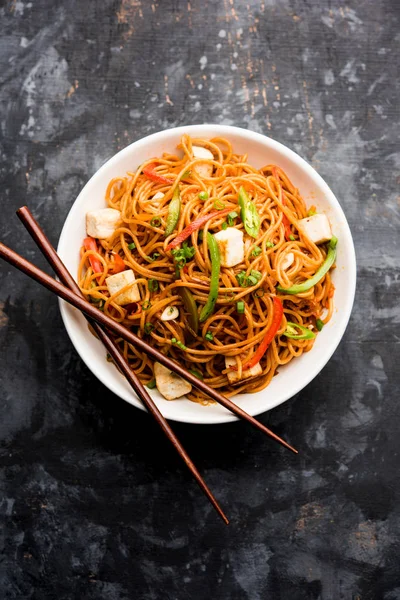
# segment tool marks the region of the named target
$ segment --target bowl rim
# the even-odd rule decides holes
[[[309,163],[292,149],[266,135],[239,127],[230,125],[221,125],[210,123],[205,123],[194,125],[184,125],[163,130],[148,135],[133,142],[106,160],[98,170],[91,176],[74,201],[64,222],[56,251],[62,256],[70,223],[75,221],[75,215],[87,193],[104,171],[110,168],[132,152],[134,146],[136,151],[157,139],[161,144],[164,138],[185,133],[195,136],[205,131],[213,130],[216,136],[222,136],[237,135],[267,146],[280,153],[304,172],[319,188],[328,199],[329,205],[342,216],[342,229],[341,236],[346,236],[349,253],[346,257],[346,267],[349,272],[349,285],[342,310],[342,318],[335,328],[335,342],[330,344],[328,350],[324,352],[324,358],[322,362],[316,361],[317,368],[312,369],[290,393],[269,401],[268,408],[262,406],[258,409],[249,411],[252,416],[259,415],[270,410],[292,398],[307,386],[324,368],[336,350],[346,330],[351,314],[354,302],[356,287],[356,256],[352,234],[342,207],[327,183]],[[72,320],[68,311],[71,307],[59,298],[59,307],[64,325],[74,347],[80,357],[92,373],[114,394],[141,410],[146,410],[139,400],[133,404],[132,400],[120,393],[109,380],[105,370],[98,370],[85,356],[80,344],[75,335]],[[165,415],[166,419],[189,424],[203,424],[207,425],[234,422],[239,419],[233,414],[225,411],[221,414],[213,414],[205,408],[204,418],[188,416],[171,416]]]

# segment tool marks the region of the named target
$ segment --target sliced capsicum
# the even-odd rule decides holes
[[[289,288],[284,288],[281,286],[277,286],[277,290],[282,293],[294,295],[303,293],[309,290],[314,286],[325,276],[336,260],[337,249],[336,248],[338,240],[334,235],[329,243],[328,252],[325,261],[317,271],[314,276],[307,280],[303,283],[294,285]]]

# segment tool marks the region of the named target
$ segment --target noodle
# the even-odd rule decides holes
[[[121,212],[122,222],[108,239],[98,240],[97,253],[82,246],[78,277],[82,292],[108,315],[187,368],[202,376],[205,382],[230,397],[242,392],[258,392],[268,385],[280,366],[311,350],[316,339],[294,339],[285,335],[288,321],[299,324],[317,334],[317,320],[327,323],[332,315],[334,289],[329,271],[309,290],[295,295],[278,293],[284,310],[277,332],[260,361],[261,375],[241,380],[243,368],[253,357],[273,323],[276,286],[287,288],[312,278],[328,256],[327,244],[316,245],[298,228],[298,221],[307,217],[307,208],[299,192],[280,167],[268,165],[258,170],[247,163],[247,156],[234,154],[230,141],[220,138],[209,140],[191,138],[184,134],[179,145],[180,156],[166,153],[161,157],[146,160],[136,171],[111,180],[106,191],[106,205]],[[214,234],[225,228],[227,209],[237,213],[233,226],[244,233],[245,260],[234,267],[222,267],[219,276],[219,289],[213,312],[200,324],[196,337],[191,332],[191,316],[183,300],[182,287],[190,291],[200,314],[207,301],[210,290],[212,263],[207,243],[207,232]],[[106,278],[113,273],[115,254],[122,258],[127,269],[133,269],[140,294],[140,302],[121,306],[115,301],[120,292],[109,295]],[[189,236],[186,241],[195,254],[178,268],[172,251],[166,249],[179,233],[198,218],[218,210],[222,211]],[[120,349],[143,383],[153,380],[153,360],[125,341],[118,339]],[[249,236],[239,215],[238,194],[243,186],[259,214],[260,224],[256,237]],[[164,234],[171,201],[177,188],[180,192],[181,209],[178,222],[172,234],[166,238]],[[228,381],[225,357],[235,357],[239,382],[234,384]],[[214,159],[198,159],[193,156],[193,146],[209,149]],[[163,321],[159,317],[167,307],[176,307],[180,313],[176,319]],[[205,404],[210,402],[194,387],[188,398]],[[142,172],[153,167],[157,176],[168,179],[169,183],[154,181]],[[95,276],[90,260],[94,254],[101,263],[102,273]],[[209,177],[200,174],[199,165],[213,167]],[[243,313],[238,314],[238,305],[244,303]],[[290,266],[287,255],[294,255]],[[250,276],[257,272],[258,281]],[[149,280],[157,281],[151,288]],[[285,231],[292,232],[288,240]]]

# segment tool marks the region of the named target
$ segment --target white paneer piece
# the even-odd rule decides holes
[[[281,267],[284,270],[288,269],[293,263],[294,261],[294,253],[290,252],[284,257]]]
[[[157,362],[154,365],[154,372],[157,388],[162,395],[168,400],[173,400],[190,393],[192,389],[192,385],[182,378],[164,366]]]
[[[299,220],[298,224],[302,229],[305,234],[316,244],[320,244],[331,240],[332,236],[331,226],[327,217],[325,214],[316,214],[309,217]]]
[[[225,364],[227,369],[228,367],[227,376],[230,384],[234,384],[240,381],[258,376],[262,374],[262,369],[260,363],[258,362],[252,367],[243,371],[240,379],[239,376],[239,372],[228,368],[232,366],[236,366],[237,362],[235,357],[227,356],[225,359]]]
[[[129,269],[108,277],[105,280],[110,295],[113,295],[124,288],[129,284],[132,284],[114,299],[115,302],[121,306],[134,302],[140,301],[140,294],[138,286],[135,282],[135,275],[133,271]]]
[[[205,163],[203,164],[198,164],[194,166],[194,171],[201,177],[211,178],[213,171],[213,165]],[[192,149],[194,158],[201,158],[214,160],[214,157],[210,150],[200,146],[192,146]]]
[[[243,232],[233,227],[229,227],[225,230],[222,230],[213,235],[214,236],[218,244],[222,266],[227,267],[233,267],[244,261],[244,251]]]
[[[86,224],[87,234],[91,237],[99,239],[105,239],[110,237],[121,223],[121,214],[118,210],[110,208],[106,208],[87,212],[86,217]]]

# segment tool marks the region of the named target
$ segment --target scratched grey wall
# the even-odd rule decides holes
[[[175,426],[181,439],[233,521],[228,528],[219,522],[149,418],[108,393],[80,362],[63,330],[55,298],[4,264],[0,264],[0,451],[1,527],[0,597],[5,599],[110,600],[192,599],[269,600],[400,600],[399,437],[400,417],[398,362],[400,307],[398,166],[400,161],[398,76],[399,6],[398,1],[214,0],[148,2],[137,0],[3,0],[0,4],[0,116],[1,239],[42,266],[44,262],[15,219],[15,209],[27,202],[55,243],[71,204],[86,181],[107,158],[129,143],[149,133],[177,125],[206,122],[234,124],[270,135],[300,153],[315,166],[339,198],[351,225],[357,249],[359,273],[357,299],[350,325],[342,344],[320,376],[297,397],[261,418],[301,450],[295,458],[240,423],[212,428]]]

